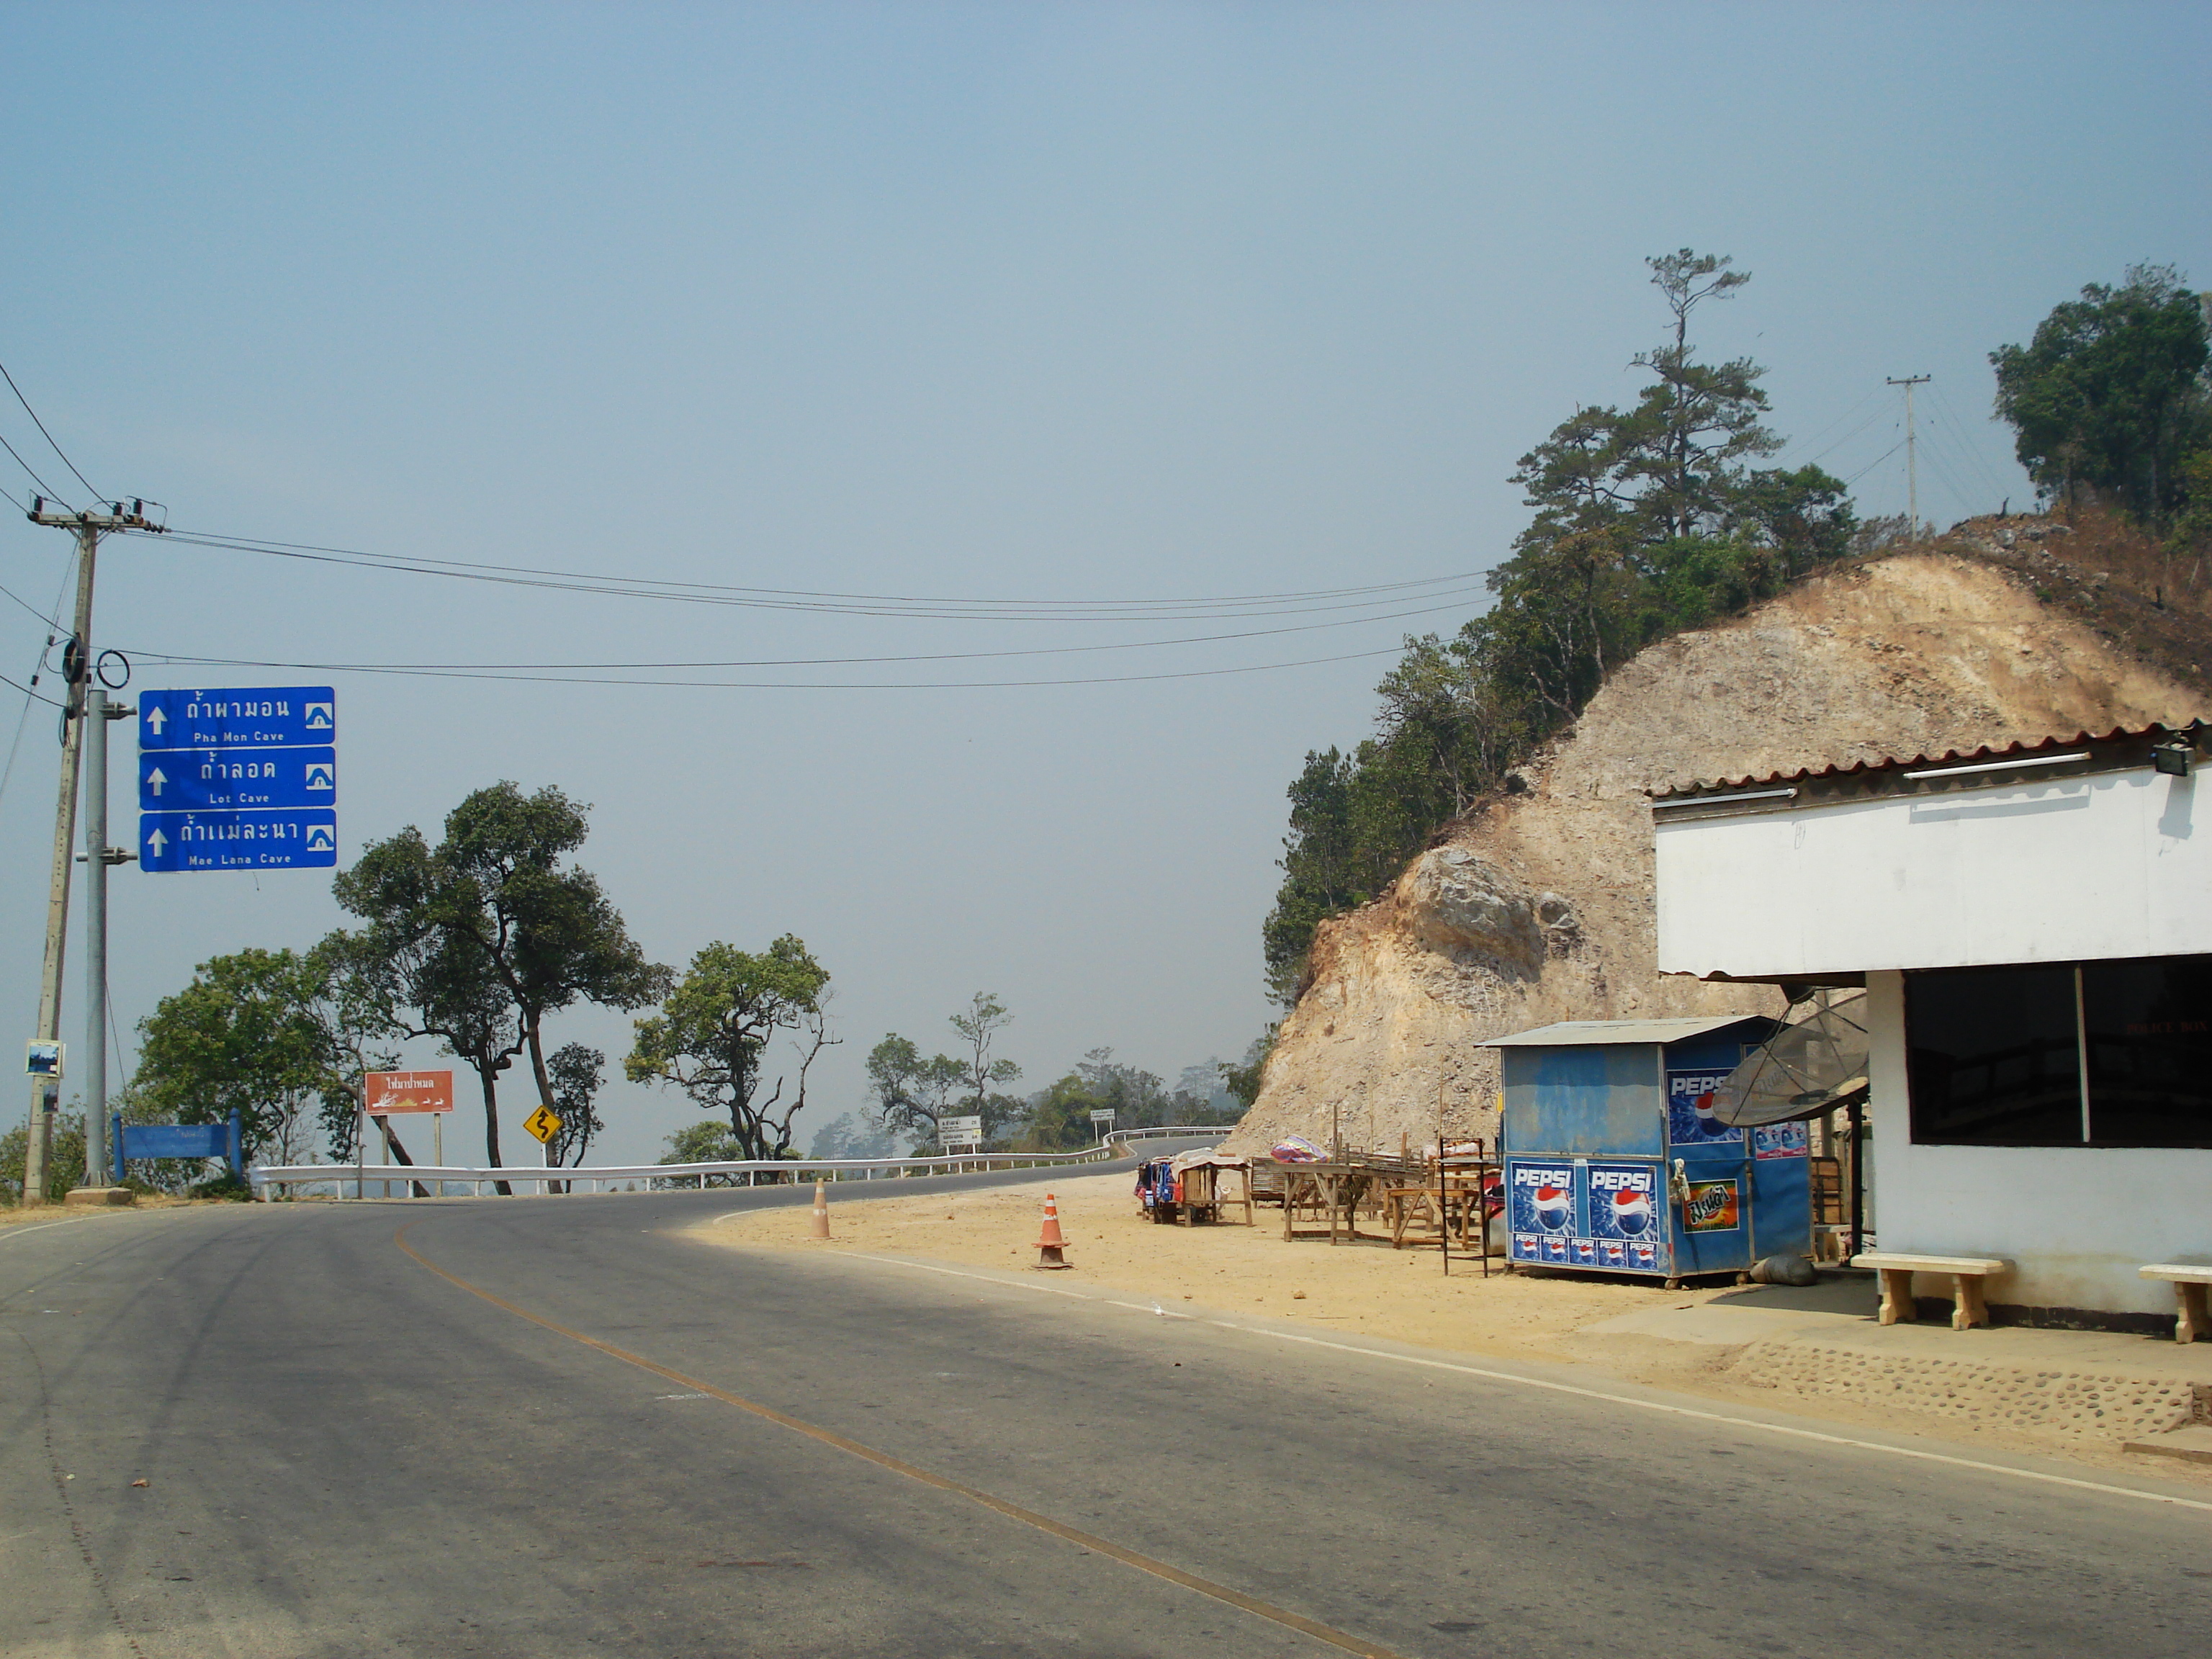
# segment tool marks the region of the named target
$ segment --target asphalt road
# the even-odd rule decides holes
[[[714,1215],[805,1191],[229,1207],[98,1218],[0,1237],[0,1652],[11,1656],[586,1655],[1034,1656],[1385,1654],[1443,1656],[2175,1655],[2203,1651],[2212,1522],[2205,1489],[1923,1445],[1671,1396],[1510,1364],[1439,1366],[1407,1351],[1218,1311],[1170,1318],[1061,1275],[965,1275],[839,1256],[728,1251],[686,1233]]]

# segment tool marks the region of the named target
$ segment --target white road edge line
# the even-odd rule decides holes
[[[0,1243],[28,1233],[45,1231],[56,1227],[80,1223],[92,1218],[88,1217],[76,1217],[27,1227],[16,1227],[0,1231]]]
[[[1612,1393],[1607,1391],[1419,1356],[1401,1354],[1317,1337],[1245,1326],[1224,1320],[1201,1321],[1219,1329],[1318,1346],[1347,1353],[1480,1378],[1486,1380],[1822,1443],[2212,1513],[2212,1502],[2017,1468],[1917,1449],[1897,1446]],[[854,1259],[978,1280],[1004,1287],[1042,1291],[1151,1313],[1156,1309],[1050,1285],[1031,1285],[979,1273],[854,1252],[832,1259]],[[1192,1319],[1194,1316],[1169,1313],[1168,1317]]]

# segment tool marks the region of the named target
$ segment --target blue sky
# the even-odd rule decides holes
[[[1662,319],[1640,261],[1682,245],[1733,254],[1755,281],[1695,331],[1708,351],[1761,361],[1787,454],[1853,477],[1863,512],[1902,509],[1899,409],[1884,376],[1931,373],[1922,508],[1942,520],[2029,495],[1989,413],[1987,356],[2086,283],[2152,259],[2212,282],[2208,14],[2190,6],[807,6],[707,8],[6,6],[0,357],[98,488],[161,498],[179,526],[276,540],[703,583],[969,598],[1155,599],[1340,588],[1486,569],[1522,523],[1512,463],[1578,403],[1624,400]],[[1308,748],[1358,740],[1398,635],[1464,618],[1466,597],[1433,615],[1237,641],[933,665],[726,673],[788,681],[1024,680],[1345,661],[1139,684],[915,690],[591,688],[340,674],[346,847],[440,817],[493,778],[559,785],[596,809],[586,856],[657,957],[799,933],[836,975],[843,1044],[822,1068],[816,1121],[858,1105],[866,1049],[893,1029],[932,1044],[972,990],[996,989],[1017,1012],[1007,1049],[1040,1084],[1099,1044],[1160,1073],[1241,1048],[1266,1020],[1256,930],[1273,894],[1285,787]],[[134,540],[105,552],[96,641],[149,654],[389,664],[758,659],[1030,649],[1224,632],[1211,626],[827,617],[489,586]],[[122,1033],[204,957],[248,944],[307,944],[340,920],[319,876],[152,876],[116,878],[112,980]],[[0,799],[0,1004],[32,1027],[55,756],[49,710],[33,710]],[[63,581],[64,537],[0,518],[0,582],[44,609]],[[647,1157],[687,1107],[617,1084],[608,1152]],[[0,605],[0,672],[24,679],[44,641],[34,617]],[[143,664],[141,686],[313,678]],[[621,1052],[627,1022],[586,1011],[556,1031]],[[63,470],[17,409],[0,430],[55,483]],[[75,951],[64,1030],[82,1038]]]

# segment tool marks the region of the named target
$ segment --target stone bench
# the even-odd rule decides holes
[[[1912,1293],[1912,1276],[1916,1272],[1948,1276],[1952,1279],[1954,1309],[1951,1323],[1955,1331],[1990,1323],[1983,1293],[1983,1281],[1986,1277],[2010,1273],[2014,1265],[2006,1259],[1943,1256],[1878,1250],[1853,1256],[1850,1266],[1879,1271],[1881,1295],[1879,1321],[1883,1325],[1914,1322],[1917,1316]]]
[[[2190,1343],[2212,1334],[2212,1317],[2208,1317],[2208,1286],[2212,1286],[2212,1266],[2182,1264],[2156,1264],[2142,1266],[2138,1271],[2142,1278],[2172,1283],[2179,1305],[2175,1339],[2179,1343]]]

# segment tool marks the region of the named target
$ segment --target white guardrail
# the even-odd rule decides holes
[[[480,1196],[492,1182],[537,1192],[657,1189],[784,1183],[804,1181],[875,1180],[1029,1168],[1051,1168],[1108,1161],[1123,1156],[1130,1141],[1170,1138],[1226,1137],[1234,1126],[1165,1126],[1108,1133],[1099,1146],[1073,1152],[989,1152],[917,1158],[731,1161],[623,1165],[475,1167],[369,1163],[286,1166],[253,1165],[246,1174],[258,1200],[291,1197],[301,1187],[331,1187],[337,1197],[366,1197],[368,1187],[380,1188],[384,1197],[409,1195],[418,1184],[441,1196],[449,1186],[465,1186]],[[771,1183],[758,1181],[763,1174],[778,1178]]]

